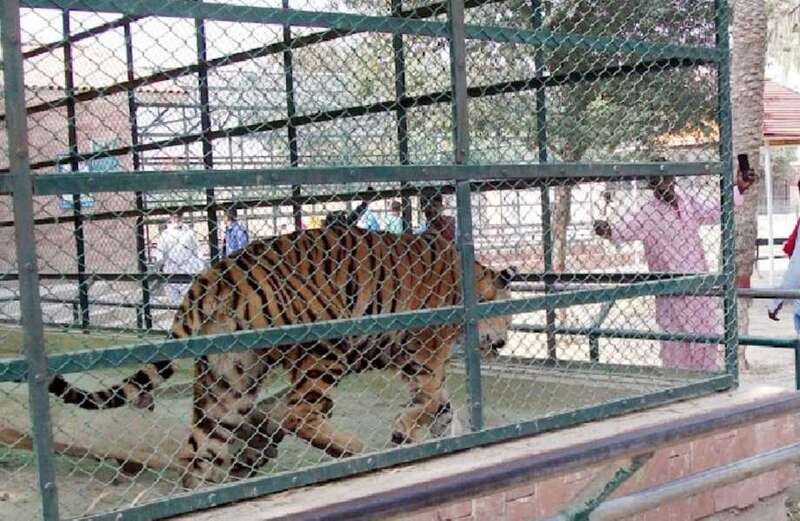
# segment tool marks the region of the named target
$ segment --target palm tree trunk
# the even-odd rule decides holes
[[[766,47],[767,18],[764,0],[736,0],[733,6],[732,93],[733,117],[733,154],[748,154],[751,166],[758,168],[762,141],[763,93]],[[760,182],[757,182],[750,190],[742,205],[736,210],[736,262],[739,278],[748,280],[752,276],[755,259],[755,244],[757,236],[757,211]],[[750,301],[742,299],[738,304],[739,332],[745,335],[749,328],[749,313]],[[740,348],[739,354],[742,367],[748,368],[744,348]]]

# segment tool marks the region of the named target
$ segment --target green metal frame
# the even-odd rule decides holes
[[[314,340],[458,322],[463,323],[470,433],[299,470],[221,486],[115,512],[87,516],[90,520],[146,519],[167,516],[410,461],[625,413],[654,405],[730,388],[737,382],[736,349],[737,342],[733,250],[731,134],[727,5],[723,0],[716,0],[717,44],[713,48],[685,46],[557,33],[543,30],[538,0],[534,0],[530,31],[465,24],[465,0],[448,0],[429,12],[420,7],[413,16],[403,13],[399,0],[392,3],[392,17],[294,10],[285,2],[282,8],[251,7],[186,0],[136,0],[5,0],[3,7],[2,32],[5,79],[6,119],[11,153],[10,175],[0,176],[0,191],[14,196],[21,303],[24,314],[25,358],[0,359],[0,382],[28,380],[43,516],[47,521],[59,519],[47,387],[47,373],[72,373],[271,346],[290,345]],[[32,202],[34,196],[122,191],[136,193],[161,190],[280,185],[293,187],[294,200],[301,200],[299,185],[382,182],[423,183],[443,180],[456,195],[464,296],[461,306],[205,337],[163,341],[47,356],[44,350]],[[308,36],[311,43],[364,31],[392,34],[394,52],[403,47],[402,35],[426,35],[450,41],[451,91],[418,98],[406,98],[402,55],[395,61],[396,97],[395,101],[328,112],[323,119],[295,114],[290,102],[286,119],[268,124],[233,128],[235,135],[286,127],[291,142],[295,125],[396,110],[400,164],[375,167],[299,168],[295,149],[288,168],[215,171],[210,160],[203,170],[178,172],[145,171],[31,176],[31,168],[83,159],[72,142],[70,158],[31,165],[27,153],[27,130],[19,20],[19,7],[68,9],[121,14],[127,17],[154,16],[198,19],[197,42],[203,43],[203,22],[224,21],[283,25],[285,40],[271,51],[291,54],[291,26],[331,28],[330,36]],[[553,272],[549,187],[556,182],[643,178],[668,174],[678,176],[719,175],[722,192],[723,273],[692,275],[630,283],[609,288],[553,292],[551,279],[545,278],[547,293],[511,301],[477,303],[470,197],[482,184],[525,181],[527,187],[541,187],[545,245],[545,272]],[[555,308],[646,296],[683,294],[716,295],[722,292],[725,305],[725,330],[722,336],[686,336],[694,341],[724,342],[726,350],[725,373],[676,387],[499,427],[485,428],[477,324],[480,318],[545,310],[548,324],[529,330],[548,333],[548,355],[556,361],[555,335],[588,334],[590,341],[603,337],[659,339],[659,333],[602,329],[602,319],[586,330],[556,327]],[[568,81],[594,80],[623,74],[646,73],[651,62],[674,68],[707,63],[719,69],[720,162],[555,164],[548,162],[545,87]],[[475,165],[469,160],[468,98],[535,89],[539,164]],[[467,87],[466,48],[467,40],[536,45],[536,78],[482,87]],[[418,105],[452,104],[454,156],[452,165],[409,165],[406,130],[400,130],[406,111]],[[562,47],[635,56],[639,63],[592,71],[579,71],[560,77],[544,76],[544,49]],[[212,131],[205,113],[201,136],[182,136],[176,143],[202,141],[207,151],[219,131]],[[198,66],[180,69],[198,74],[200,85],[211,63],[199,49]],[[164,143],[149,143],[106,152],[111,155],[133,154]],[[445,12],[440,6],[446,5],[447,21],[421,20]],[[132,89],[135,81],[129,77],[127,87],[113,86],[108,93]],[[51,107],[83,101],[81,93]],[[290,65],[285,70],[288,96],[293,73]]]

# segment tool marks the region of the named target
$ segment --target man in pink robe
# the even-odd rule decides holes
[[[673,177],[660,177],[649,180],[654,195],[639,209],[618,223],[611,225],[604,221],[595,221],[594,226],[595,233],[616,243],[623,242],[642,241],[649,272],[707,273],[708,268],[700,233],[700,226],[718,224],[721,213],[719,200],[701,201],[677,190]],[[698,296],[656,296],[656,323],[666,333],[718,334],[720,323],[716,312],[717,306],[714,297]],[[662,341],[660,355],[664,367],[708,371],[719,369],[718,345],[677,341]],[[754,176],[752,171],[743,176],[741,172],[737,174],[737,187],[734,191],[734,204],[739,205],[742,200],[742,195],[753,182]]]

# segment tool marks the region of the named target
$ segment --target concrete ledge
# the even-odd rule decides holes
[[[233,519],[240,521],[387,518],[421,521],[452,519],[542,519],[591,494],[622,459],[654,451],[652,459],[615,494],[622,495],[695,472],[788,444],[796,440],[793,416],[800,408],[800,395],[769,387],[752,387],[658,407],[644,412],[584,424],[573,428],[479,448],[416,463],[277,494],[216,509],[172,518],[184,521],[219,521]],[[746,508],[785,490],[795,479],[793,467],[772,472],[657,509],[660,513],[634,519],[699,519],[734,508]]]

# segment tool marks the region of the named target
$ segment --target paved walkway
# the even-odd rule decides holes
[[[741,372],[741,385],[758,384],[765,384],[774,385],[791,389],[795,389],[794,354],[792,350],[771,348],[747,347],[747,357],[751,364],[751,370]],[[787,303],[782,312],[780,321],[776,322],[769,319],[766,312],[767,300],[758,299],[753,301],[750,308],[750,335],[763,336],[789,337],[795,335],[792,319],[791,304]],[[768,263],[762,261],[759,266],[760,273],[754,274],[751,284],[753,288],[770,288],[768,277]],[[775,286],[780,284],[787,262],[782,260],[776,260]]]

